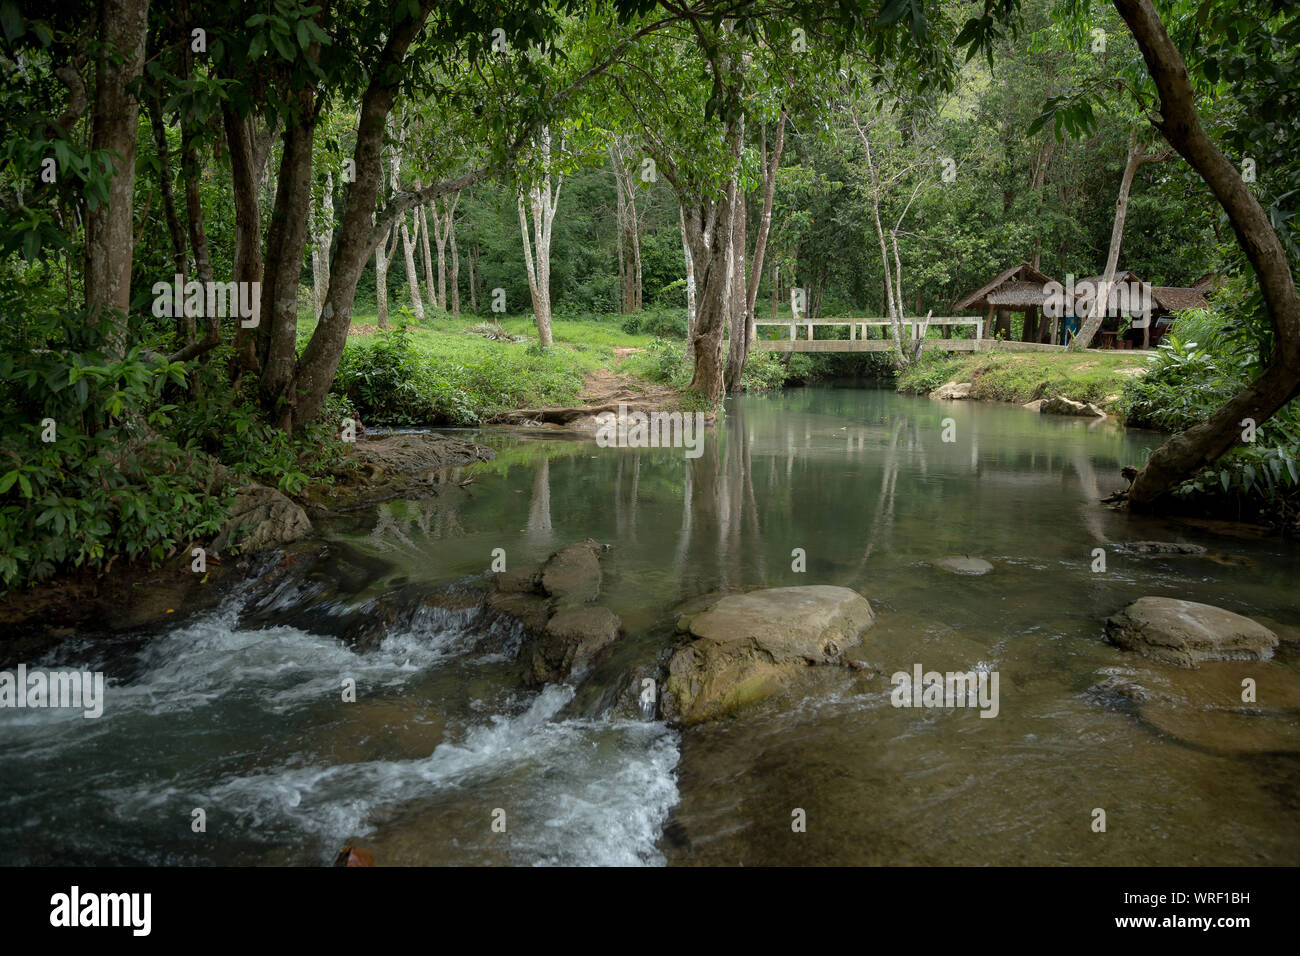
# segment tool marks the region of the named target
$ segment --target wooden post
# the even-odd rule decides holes
[[[807,340],[812,342],[813,338],[813,325],[811,321],[807,325]]]

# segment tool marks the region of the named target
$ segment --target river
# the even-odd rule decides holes
[[[1295,638],[1300,547],[1277,539],[1226,538],[1172,523],[1111,512],[1097,500],[1123,484],[1118,472],[1161,439],[1109,423],[1039,416],[1019,408],[912,398],[868,387],[817,387],[728,400],[728,414],[696,460],[677,449],[618,449],[504,428],[461,433],[498,449],[498,459],[449,477],[472,481],[465,496],[399,501],[317,524],[344,552],[373,559],[246,607],[244,594],[148,640],[72,640],[39,664],[104,669],[110,685],[102,718],[54,710],[0,710],[0,864],[326,864],[349,839],[372,850],[380,864],[1300,864],[1300,675]],[[879,618],[855,653],[869,669],[816,668],[792,691],[733,719],[686,730],[608,714],[601,685],[671,645],[675,606],[719,589],[839,584],[867,595]],[[323,624],[391,594],[482,583],[496,548],[517,568],[586,537],[609,543],[602,602],[623,617],[625,634],[603,671],[582,687],[520,688],[513,660],[521,634],[470,609],[419,608],[358,654]],[[1175,672],[1105,644],[1104,618],[1143,594],[1207,602],[1262,619],[1285,637],[1275,661]],[[891,707],[889,675],[920,664],[927,670],[996,670],[1000,676],[1000,713]],[[1148,557],[1115,546],[1146,539],[1203,544],[1206,555]],[[949,555],[981,557],[995,566],[986,576],[953,575],[928,563]],[[1258,707],[1219,708],[1246,676],[1259,682]],[[356,702],[343,700],[342,681],[356,681]]]

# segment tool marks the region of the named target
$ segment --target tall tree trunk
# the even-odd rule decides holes
[[[1168,154],[1155,155],[1146,153],[1144,148],[1138,144],[1137,131],[1132,130],[1114,214],[1112,231],[1105,270],[1090,314],[1071,344],[1071,350],[1079,351],[1087,348],[1104,320],[1117,267],[1132,183],[1138,169],[1144,164],[1163,160]]]
[[[415,225],[416,233],[413,237],[408,230],[405,213],[400,219],[400,232],[409,291],[412,301],[412,308],[417,318],[422,320],[424,316],[424,309],[419,286],[419,278],[414,259],[414,251],[419,238],[419,219],[412,210],[412,215]]]
[[[688,237],[684,207],[679,207],[686,276],[686,286],[688,343],[693,341],[696,324],[697,307],[695,270],[690,241]]]
[[[453,317],[459,319],[460,315],[459,268],[458,246],[455,234],[454,217],[450,222],[449,233],[449,241],[451,252],[450,290],[451,300],[451,309]]]
[[[743,118],[738,115],[728,123],[727,138],[730,172],[724,193],[714,206],[711,227],[706,230],[701,222],[693,231],[688,228],[697,275],[697,317],[691,340],[694,368],[690,387],[714,407],[721,403],[725,389],[723,354],[723,338],[730,313],[732,282],[729,260],[732,254],[732,231],[738,214],[740,161],[743,145]]]
[[[877,236],[881,256],[886,316],[889,320],[895,348],[895,365],[902,368],[907,362],[905,347],[903,343],[901,323],[901,303],[895,303],[895,285],[884,232],[880,215],[880,194],[881,190],[878,173],[871,154],[870,138],[858,122],[857,117],[852,116],[854,126],[864,147],[871,186],[871,204],[872,218]]]
[[[385,234],[375,249],[376,271],[376,293],[377,323],[380,328],[387,328],[389,320],[387,278],[389,265],[396,250],[399,236],[396,230],[390,227],[389,233]]]
[[[207,284],[213,280],[210,250],[205,228],[200,189],[202,171],[196,144],[198,133],[191,121],[182,120],[182,177],[184,181],[188,232],[195,265],[195,274],[199,282]],[[219,341],[219,316],[206,314],[206,297],[200,313],[204,318],[204,344],[213,345]]]
[[[438,285],[434,283],[433,262],[430,243],[430,236],[429,217],[427,205],[421,204],[418,208],[419,224],[422,235],[422,247],[426,296],[429,302],[441,308],[445,306],[438,292]],[[433,214],[435,229],[437,225],[436,205]]]
[[[1208,184],[1231,222],[1236,238],[1255,270],[1274,333],[1273,352],[1262,374],[1202,423],[1171,437],[1151,455],[1130,488],[1129,504],[1136,509],[1148,508],[1163,494],[1240,443],[1244,418],[1261,425],[1300,392],[1300,303],[1287,253],[1262,207],[1234,167],[1205,133],[1195,107],[1195,96],[1182,57],[1170,39],[1150,0],[1114,0],[1114,5],[1133,33],[1160,96],[1157,128]]]
[[[749,324],[747,310],[747,263],[746,258],[747,234],[747,215],[743,193],[738,189],[736,216],[732,231],[730,310],[729,342],[725,370],[726,389],[733,393],[741,391],[741,380],[749,349],[748,336]]]
[[[261,303],[258,348],[261,359],[260,395],[265,413],[276,427],[291,432],[294,418],[294,396],[292,391],[297,354],[296,342],[298,289],[307,237],[307,222],[311,205],[310,172],[316,120],[314,89],[307,87],[291,96],[295,113],[286,128],[275,200],[266,245],[267,253]]]
[[[258,201],[258,187],[270,150],[258,148],[254,117],[239,117],[227,103],[223,108],[223,119],[231,161],[235,222],[234,281],[241,283],[261,283],[263,278],[260,207]],[[245,327],[242,321],[235,326],[235,341],[234,372],[237,379],[246,374],[256,375],[261,374],[257,348],[258,327]],[[260,324],[260,300],[257,304]]]
[[[557,181],[552,188],[552,172],[550,168],[551,145],[549,128],[543,127],[537,145],[541,166],[544,171],[536,182],[529,187],[526,206],[524,190],[520,188],[517,198],[531,300],[538,329],[540,343],[544,349],[552,344],[552,324],[550,290],[550,251],[552,228],[562,182]],[[532,241],[529,234],[529,207],[532,214]]]
[[[130,306],[130,280],[134,246],[133,218],[138,102],[126,89],[142,71],[148,20],[148,0],[100,0],[98,35],[103,44],[97,56],[95,89],[91,119],[91,148],[106,155],[114,170],[108,188],[107,202],[87,211],[85,226],[85,301],[88,325],[106,324],[105,346],[108,354],[122,356],[126,347],[126,316]]]
[[[159,164],[159,178],[165,219],[172,248],[173,266],[176,275],[181,276],[182,286],[188,279],[188,246],[185,232],[178,215],[173,188],[168,142],[160,105],[156,96],[150,99],[148,110]],[[194,323],[192,317],[187,316],[183,307],[175,313],[177,340],[181,347],[192,341],[194,334]]]
[[[616,138],[610,145],[609,150],[615,178],[617,197],[617,226],[620,284],[624,313],[633,313],[642,309],[641,263],[639,239],[639,218],[635,201],[635,183],[632,169],[627,159],[624,144]]]
[[[312,252],[314,316],[319,322],[329,284],[329,266],[334,220],[332,172],[327,172],[322,191],[321,202],[316,208],[313,219],[311,240]]]
[[[476,244],[471,247],[469,258],[469,287],[471,302],[471,312],[478,316],[478,286],[479,278],[477,265],[479,254],[478,245]]]
[[[371,79],[363,95],[354,153],[356,180],[349,185],[342,221],[334,244],[330,288],[321,318],[298,363],[294,383],[296,401],[291,429],[312,422],[318,414],[334,378],[346,342],[354,304],[356,286],[365,265],[391,220],[384,216],[384,226],[373,222],[382,174],[382,148],[385,125],[404,73],[403,66],[410,45],[422,30],[436,0],[417,0],[416,10],[390,30],[371,73]],[[397,211],[410,207],[396,206]]]

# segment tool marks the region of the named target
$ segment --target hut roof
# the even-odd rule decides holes
[[[1003,283],[984,297],[984,304],[1019,309],[1043,305],[1048,295],[1044,290],[1045,282],[1021,281],[1009,281]]]
[[[1121,270],[1116,272],[1113,279],[1113,283],[1117,284],[1131,282],[1136,282],[1141,283],[1142,281],[1136,274],[1129,270]],[[1104,279],[1104,274],[1098,274],[1080,278],[1075,281],[1076,289],[1081,283],[1088,282],[1095,286]]]
[[[1179,311],[1195,308],[1206,308],[1210,305],[1204,294],[1196,288],[1168,287],[1153,287],[1152,292],[1153,301],[1161,308],[1170,311]]]
[[[1020,309],[1042,304],[1046,296],[1041,287],[1054,280],[1025,261],[1000,273],[988,283],[954,303],[953,310],[959,311],[975,307],[1000,306]]]
[[[1214,272],[1209,272],[1196,279],[1189,287],[1204,294],[1208,294],[1214,287],[1217,283],[1218,275]]]

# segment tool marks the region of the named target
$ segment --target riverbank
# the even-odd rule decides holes
[[[1019,353],[927,354],[922,362],[898,374],[896,388],[902,394],[927,395],[948,382],[971,384],[969,396],[972,400],[1021,404],[1057,396],[1077,402],[1093,404],[1110,414],[1123,414],[1121,402],[1125,383],[1146,372],[1148,352],[1111,352],[1090,350],[1085,352]]]

